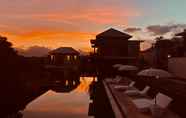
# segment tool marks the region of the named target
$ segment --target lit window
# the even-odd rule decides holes
[[[77,60],[77,56],[75,54],[74,59],[75,60]]]
[[[55,58],[54,55],[51,55],[51,61],[54,61]]]
[[[71,56],[67,55],[67,61],[70,61],[70,57]]]
[[[168,58],[171,58],[171,55],[168,55]]]

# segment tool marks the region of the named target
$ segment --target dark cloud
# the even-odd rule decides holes
[[[174,24],[172,25],[151,25],[146,28],[149,32],[153,33],[153,35],[163,35],[170,32],[175,32],[179,30],[182,30],[186,28],[186,24]]]
[[[131,33],[143,30],[140,28],[131,27],[124,30],[125,31]]]
[[[39,57],[47,55],[49,51],[50,51],[52,50],[46,47],[36,46],[31,46],[33,47],[29,47],[28,49],[23,49],[17,48],[18,53],[21,55],[28,57],[35,56]]]

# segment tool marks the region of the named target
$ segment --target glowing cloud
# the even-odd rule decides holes
[[[56,48],[59,46],[72,46],[76,48],[85,49],[87,50],[90,46],[89,43],[89,39],[93,38],[97,32],[106,28],[109,26],[120,26],[127,25],[131,18],[136,17],[141,15],[141,13],[133,7],[124,4],[125,2],[118,0],[114,2],[111,0],[106,0],[100,1],[96,0],[92,1],[76,0],[45,0],[43,3],[43,0],[28,0],[30,1],[20,0],[12,1],[8,0],[4,0],[0,6],[0,29],[1,35],[4,35],[8,37],[10,41],[12,41],[15,47],[20,47],[25,48],[36,45],[43,46],[51,48]]]

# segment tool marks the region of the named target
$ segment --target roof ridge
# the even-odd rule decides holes
[[[132,36],[124,32],[122,32],[113,28],[111,28],[97,35],[96,38],[105,37],[122,37],[126,39],[128,39],[132,37]]]

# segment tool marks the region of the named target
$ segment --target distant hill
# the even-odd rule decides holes
[[[41,57],[47,55],[49,51],[50,52],[52,50],[46,47],[37,46],[33,46],[27,49],[16,48],[16,50],[17,50],[19,55],[22,55],[26,57],[30,57],[34,56],[37,57]]]

